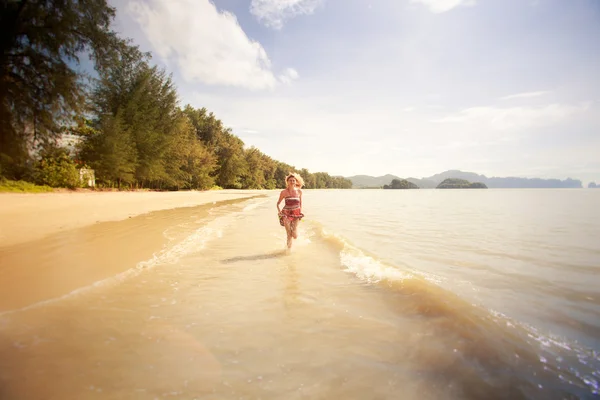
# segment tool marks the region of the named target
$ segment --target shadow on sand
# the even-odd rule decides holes
[[[221,262],[227,264],[242,261],[249,261],[262,260],[276,258],[283,257],[289,254],[289,251],[284,249],[285,250],[280,250],[273,252],[262,254],[235,257],[222,260]]]

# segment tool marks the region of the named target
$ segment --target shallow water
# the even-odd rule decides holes
[[[391,191],[304,191],[304,220],[291,253],[284,251],[285,235],[277,220],[274,191],[250,200],[158,212],[115,223],[103,223],[0,251],[0,399],[152,399],[156,398],[249,399],[263,398],[450,399],[536,399],[595,398],[600,380],[600,291],[599,287],[600,223],[595,208],[600,202],[600,193],[583,190]]]

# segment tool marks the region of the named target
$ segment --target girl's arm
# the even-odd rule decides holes
[[[277,206],[278,214],[282,213],[281,212],[279,207],[281,202],[284,198],[284,196],[285,190],[284,190],[280,192],[280,194],[279,198],[277,202]]]

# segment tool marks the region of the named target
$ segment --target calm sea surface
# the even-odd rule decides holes
[[[586,190],[304,190],[303,222],[291,253],[284,251],[285,233],[278,223],[275,206],[278,192],[245,200],[159,212],[57,234],[38,241],[0,249],[0,399],[194,399],[340,399],[591,399],[600,396],[600,191]]]

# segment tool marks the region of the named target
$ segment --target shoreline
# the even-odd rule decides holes
[[[190,191],[168,192],[146,191],[118,192],[107,191],[30,193],[0,193],[0,248],[28,242],[59,232],[79,228],[101,222],[122,220],[155,211],[194,206],[230,200],[247,198],[272,192],[267,190],[242,190],[228,189],[215,191]]]

